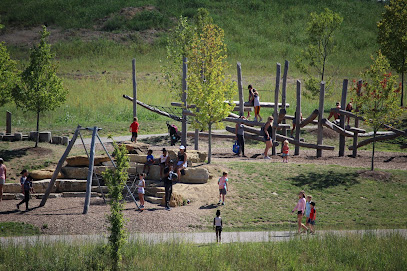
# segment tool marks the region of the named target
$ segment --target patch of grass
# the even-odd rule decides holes
[[[40,229],[31,224],[29,224],[22,222],[0,222],[0,237],[18,236],[40,235]]]
[[[198,245],[179,243],[162,243],[153,245],[140,242],[127,244],[124,249],[123,266],[124,270],[252,270],[396,270],[405,270],[407,266],[407,261],[405,256],[407,252],[407,242],[404,237],[396,234],[380,237],[369,234],[361,236],[352,235],[341,237],[328,235],[322,238],[295,238],[285,242],[253,243],[242,243]],[[0,246],[0,270],[105,270],[110,266],[109,259],[103,245],[99,244],[69,245],[63,243],[49,244],[44,245],[38,243],[34,245],[16,246]]]
[[[393,175],[390,181],[380,181],[359,177],[358,169],[338,166],[316,165],[311,164],[253,163],[229,163],[230,185],[232,192],[228,197],[227,204],[223,209],[222,217],[224,218],[225,230],[256,230],[287,229],[296,230],[296,215],[291,213],[298,200],[297,195],[299,191],[304,190],[311,195],[316,203],[317,215],[316,229],[370,228],[407,227],[407,213],[404,207],[404,200],[407,195],[407,171],[386,171]]]

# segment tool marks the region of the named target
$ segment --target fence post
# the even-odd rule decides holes
[[[83,212],[83,214],[87,214],[90,203],[91,193],[91,189],[93,178],[94,163],[95,147],[95,143],[97,135],[97,131],[98,129],[97,127],[93,127],[93,131],[92,136],[89,157],[89,164],[87,180],[86,192],[85,201]]]
[[[318,124],[318,130],[317,141],[317,145],[322,145],[323,143],[323,129],[322,122],[324,110],[324,101],[325,87],[325,83],[323,80],[320,84],[320,90],[319,105]],[[322,157],[322,149],[317,149],[317,157]]]
[[[11,119],[12,115],[11,112],[7,111],[6,114],[6,134],[11,134]]]
[[[348,79],[344,79],[343,81],[343,85],[341,101],[341,109],[344,110],[346,109],[347,92],[348,84]],[[339,140],[339,157],[343,157],[345,153],[345,136],[341,134],[340,133]],[[345,129],[345,121],[346,117],[342,114],[340,114],[340,127],[343,129]]]
[[[285,60],[284,72],[283,74],[282,93],[282,109],[286,110],[286,96],[287,80],[289,64],[289,61]],[[287,130],[284,126],[282,129],[282,134],[283,136],[287,136]],[[286,124],[286,122],[285,117],[282,121],[282,124]],[[281,153],[284,145],[284,144],[281,144]]]
[[[295,141],[299,142],[300,140],[300,134],[301,108],[301,81],[299,80],[297,80],[297,86],[296,90],[297,96],[297,101],[295,117],[296,120],[295,121],[296,128],[295,133]],[[299,155],[300,146],[299,145],[295,145],[295,150],[294,155]]]
[[[272,140],[273,144],[272,149],[272,155],[276,155],[276,147],[274,143],[276,142],[276,135],[278,123],[278,99],[280,83],[281,71],[281,64],[279,63],[277,63],[276,68],[277,66],[276,77],[275,97],[274,99],[275,103],[274,108],[273,119],[274,117],[272,132]]]
[[[239,100],[239,116],[244,116],[244,98],[243,93],[242,78],[241,63],[239,62],[237,62],[237,76],[238,82]]]
[[[187,109],[187,80],[186,82],[187,76],[187,59],[185,56],[183,59],[183,64],[182,68],[183,72],[182,79],[182,87],[183,91],[182,96],[182,101],[184,106],[184,110],[183,111]],[[185,146],[186,146],[187,140],[187,123],[186,114],[183,113],[182,116],[182,129],[181,144]]]
[[[133,92],[133,117],[136,117],[137,115],[137,90],[136,73],[136,59],[133,59],[132,62],[132,74]]]

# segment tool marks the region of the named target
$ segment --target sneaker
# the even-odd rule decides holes
[[[225,202],[222,202],[222,205],[225,205]]]
[[[165,210],[170,211],[172,209],[170,207],[166,207]]]
[[[264,156],[264,159],[272,159],[268,156]]]
[[[220,205],[222,201],[220,200],[219,199],[218,205]]]

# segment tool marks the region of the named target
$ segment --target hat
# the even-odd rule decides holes
[[[4,161],[3,158],[0,158],[0,161],[4,162],[2,161]]]
[[[178,148],[180,149],[185,150],[185,146],[182,145]]]
[[[27,172],[27,170],[25,169],[23,169],[20,174],[23,174]]]

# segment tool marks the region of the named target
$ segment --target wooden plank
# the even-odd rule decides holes
[[[244,125],[251,126],[259,126],[261,127],[265,125],[265,123],[263,122],[259,122],[247,120],[236,118],[226,117],[228,118],[223,119],[222,121],[237,123],[243,123]],[[279,125],[275,127],[274,125],[271,127],[274,127],[278,129],[285,127],[285,128],[289,128],[291,126],[288,124],[277,124]]]
[[[274,108],[275,106],[275,104],[270,102],[260,102],[260,106],[264,108]],[[253,106],[248,102],[244,102],[244,106],[251,107],[249,106]],[[239,106],[239,101],[232,101],[232,103],[233,103],[237,106]],[[282,107],[282,103],[278,103],[278,107]],[[289,103],[286,103],[286,107],[289,107]],[[224,101],[228,103],[230,102],[228,101]]]
[[[300,131],[301,125],[300,127],[301,113],[301,81],[299,80],[297,80],[297,84],[296,91],[297,98],[296,117],[295,121],[296,119],[295,141],[298,142],[299,142],[300,135]],[[300,146],[297,144],[296,143],[295,148],[294,155],[299,155]]]
[[[403,131],[395,128],[389,125],[384,125],[384,127],[389,129],[393,132],[401,136],[407,137],[407,130]]]
[[[282,64],[278,63],[276,65],[276,80],[274,100],[275,107],[274,108],[273,117],[274,119],[272,129],[272,140],[273,142],[276,140],[276,136],[277,130],[276,132],[276,127],[278,124],[278,107],[279,93],[281,77],[281,65]],[[275,144],[273,144],[272,149],[272,155],[276,155],[276,148]]]
[[[354,127],[350,127],[346,128],[345,126],[345,130],[347,130],[351,132],[361,133],[365,133],[367,131],[364,129]]]
[[[254,107],[244,107],[243,110],[245,112],[252,112],[254,111],[253,108]],[[234,107],[233,111],[235,112],[239,112],[240,114],[240,107]]]
[[[347,137],[352,137],[355,135],[351,132],[347,131],[344,129],[343,129],[337,125],[331,122],[325,118],[323,118],[321,124],[324,126],[338,133]]]
[[[283,75],[282,92],[282,108],[285,112],[284,113],[284,117],[286,113],[286,96],[287,82],[289,63],[289,61],[285,60],[284,71]],[[282,130],[282,134],[287,137],[287,128],[284,127]],[[284,118],[278,123],[282,122],[282,124],[286,124],[285,118]],[[281,153],[283,149],[283,144],[281,144]],[[289,128],[288,128],[289,131],[291,129]],[[281,111],[280,109],[280,113],[281,115]],[[280,116],[279,114],[279,118],[280,120]]]
[[[299,127],[302,128],[310,123],[316,124],[319,122],[315,121],[314,123],[315,118],[317,118],[319,113],[318,109],[315,109],[308,118],[304,119],[301,123],[300,121]]]
[[[391,135],[395,133],[391,131],[379,131],[375,134],[378,135],[382,136],[387,135]],[[373,136],[374,133],[372,132],[367,132],[369,133],[358,134],[359,137],[369,137]]]
[[[260,136],[253,134],[248,133],[244,133],[244,138],[254,140],[260,141],[264,142],[264,138],[261,136]],[[227,126],[226,128],[226,132],[227,131],[234,134],[233,137],[234,139],[235,137],[235,128]]]
[[[171,106],[178,107],[184,107],[184,104],[183,103],[175,102],[171,102]],[[187,105],[187,108],[196,108],[196,105],[192,104],[193,105]]]
[[[133,92],[133,96],[135,100],[133,100],[133,117],[136,117],[137,115],[137,89],[136,72],[136,59],[133,59],[132,62],[132,74]]]
[[[376,137],[376,142],[379,141],[383,141],[392,139],[396,138],[400,136],[399,134],[394,133],[392,134],[377,136]],[[357,148],[367,145],[371,143],[373,143],[374,139],[373,138],[369,138],[369,139],[364,140],[360,142],[357,144]],[[348,148],[349,150],[353,150],[354,148],[353,146],[349,146]]]
[[[341,109],[334,107],[336,108],[331,108],[331,112],[337,113],[341,115],[348,116],[354,118],[358,118],[358,119],[363,121],[365,120],[364,118],[359,116],[359,117],[355,114],[351,112]]]

